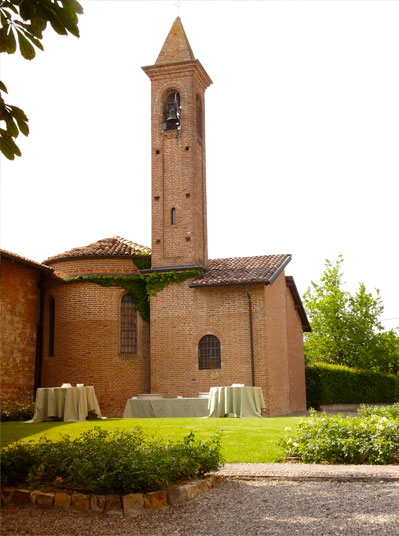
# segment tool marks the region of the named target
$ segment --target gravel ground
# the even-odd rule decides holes
[[[2,508],[2,526],[1,535],[26,536],[42,535],[53,536],[147,536],[253,536],[257,535],[346,536],[399,536],[399,482],[346,482],[276,481],[258,479],[249,481],[237,480],[226,480],[218,487],[196,498],[181,505],[146,514],[135,519],[111,518],[89,513],[85,514],[50,510],[44,511],[31,506],[23,508],[9,506]]]

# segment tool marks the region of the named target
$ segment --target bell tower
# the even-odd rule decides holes
[[[144,72],[148,75],[151,81],[152,165],[152,269],[164,268],[207,267],[208,261],[207,242],[206,187],[204,95],[206,89],[212,82],[199,61],[195,59],[180,19],[178,16],[173,24],[160,53],[154,65],[143,67]]]

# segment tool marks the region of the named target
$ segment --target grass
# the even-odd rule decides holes
[[[72,439],[82,432],[95,426],[110,430],[116,429],[127,430],[140,426],[146,433],[164,440],[171,439],[181,439],[192,430],[199,439],[207,439],[214,434],[222,430],[222,450],[226,463],[250,463],[260,462],[267,463],[276,462],[282,459],[283,449],[276,445],[288,425],[294,430],[302,418],[298,417],[280,417],[282,418],[248,419],[225,418],[219,419],[187,418],[159,419],[110,419],[102,421],[88,421],[76,423],[52,422],[46,422],[34,424],[27,424],[20,422],[11,422],[1,423],[0,427],[2,447],[15,441],[20,440],[26,441],[37,440],[44,435],[50,439],[58,439],[63,435],[69,435]]]

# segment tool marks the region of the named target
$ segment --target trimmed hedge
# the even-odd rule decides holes
[[[15,442],[1,450],[1,478],[9,485],[23,483],[33,488],[48,485],[71,488],[102,494],[125,494],[166,489],[170,484],[199,477],[211,471],[217,471],[223,460],[221,453],[221,436],[218,434],[205,441],[197,439],[191,431],[183,440],[163,442],[145,434],[139,427],[128,431],[117,430],[109,431],[96,427],[73,439],[66,435],[61,440],[51,441],[44,436],[37,441]]]
[[[344,366],[321,363],[317,363],[306,367],[306,380],[307,402],[308,407],[318,408],[321,405],[339,403],[391,403],[396,402],[398,391],[398,377],[394,375],[385,374],[377,372],[360,370],[349,368]]]

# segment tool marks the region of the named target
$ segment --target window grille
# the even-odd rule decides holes
[[[199,343],[199,369],[214,369],[221,368],[221,362],[220,341],[216,336],[212,335],[207,335],[202,337]]]
[[[121,304],[121,313],[120,317],[121,333],[121,339],[120,343],[121,349],[121,353],[126,354],[137,354],[137,317],[136,306],[130,294],[126,294],[122,297]]]

